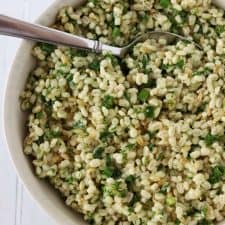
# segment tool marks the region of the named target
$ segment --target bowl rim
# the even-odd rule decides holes
[[[6,97],[10,79],[15,72],[15,66],[17,63],[18,56],[19,56],[23,48],[26,46],[27,40],[22,40],[20,43],[18,48],[17,48],[15,56],[13,58],[12,62],[13,62],[10,67],[9,72],[6,73],[5,84],[3,85],[2,106],[2,111],[0,121],[3,126],[2,131],[2,139],[7,152],[8,152],[10,160],[11,161],[17,176],[22,184],[24,189],[26,190],[30,197],[35,203],[46,215],[50,217],[55,224],[59,224],[60,225],[65,224],[65,220],[62,218],[65,218],[59,215],[61,214],[56,214],[55,215],[54,210],[50,210],[47,206],[47,205],[40,201],[40,200],[35,194],[35,193],[24,178],[24,176],[18,167],[18,163],[15,159],[13,155],[10,150],[9,141],[8,136],[6,130],[7,123],[6,120],[6,106],[7,102]],[[54,7],[58,8],[59,3],[63,4],[61,0],[54,0],[49,6],[42,11],[40,13],[34,21],[34,22],[38,24],[42,24],[42,20],[44,16],[45,16],[50,12],[51,12]],[[225,4],[224,0],[213,0],[216,5],[225,10]],[[222,225],[225,225],[225,220],[218,224]],[[75,3],[76,0],[74,0]]]
[[[28,185],[28,184],[24,178],[24,176],[20,171],[20,169],[18,169],[18,164],[10,150],[9,141],[9,139],[6,130],[7,125],[6,114],[7,114],[6,109],[7,101],[6,97],[10,79],[15,72],[15,66],[17,62],[18,57],[23,49],[29,41],[30,40],[21,40],[21,41],[12,60],[12,63],[10,67],[9,72],[6,73],[5,83],[3,87],[2,106],[2,112],[1,119],[0,121],[3,126],[2,133],[2,139],[7,152],[8,152],[9,158],[12,164],[17,177],[29,195],[32,201],[34,201],[37,207],[43,211],[49,218],[51,218],[54,223],[60,225],[65,224],[65,220],[63,218],[60,214],[56,214],[55,215],[54,210],[50,210],[47,206],[47,205],[40,201],[41,200],[37,197],[36,197],[35,193],[32,189],[32,186]],[[42,11],[41,10],[40,14],[32,21],[37,24],[42,24],[42,20],[44,16],[45,16],[50,12],[51,12],[54,7],[58,8],[59,3],[63,3],[62,2],[61,0],[54,0],[49,6]],[[66,3],[65,6],[67,5]]]

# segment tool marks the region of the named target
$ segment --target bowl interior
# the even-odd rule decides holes
[[[59,192],[53,191],[53,187],[51,186],[45,181],[39,179],[34,175],[30,161],[23,153],[23,140],[25,132],[25,114],[20,110],[19,96],[25,85],[27,76],[34,66],[35,64],[34,60],[31,56],[31,50],[34,43],[32,42],[24,41],[18,51],[8,79],[4,100],[4,121],[5,135],[11,157],[14,163],[16,170],[24,185],[33,197],[45,211],[61,225],[63,224],[70,225],[86,225],[81,216],[65,206],[63,200],[59,198]],[[68,5],[72,5],[77,7],[86,1],[84,0],[56,0],[49,9],[46,10],[36,22],[45,25],[49,25],[53,23],[58,10],[62,7]],[[225,0],[214,0],[217,4],[225,9]],[[225,225],[225,221],[221,224]]]

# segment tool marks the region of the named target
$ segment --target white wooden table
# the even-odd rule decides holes
[[[9,155],[4,144],[2,137],[2,120],[0,120],[0,225],[55,225],[55,222],[44,213],[36,204],[30,197],[25,190],[21,184],[17,177],[13,166],[10,160]],[[0,14],[4,14],[17,17],[18,18],[22,18],[29,21],[33,21],[41,12],[53,2],[53,0],[0,0]],[[0,114],[2,117],[2,94],[4,85],[6,81],[7,74],[9,70],[17,49],[20,43],[20,41],[14,38],[11,38],[0,36]]]

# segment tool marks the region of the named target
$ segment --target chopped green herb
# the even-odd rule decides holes
[[[69,82],[72,82],[73,80],[73,74],[69,74],[66,76],[66,80]]]
[[[117,66],[119,64],[118,59],[116,56],[109,54],[108,55],[107,53],[106,58],[109,58],[110,59],[113,66]]]
[[[56,131],[52,130],[47,132],[46,131],[45,135],[47,139],[57,138],[60,137],[61,133],[60,131]]]
[[[144,55],[142,59],[142,66],[144,70],[144,73],[149,73],[151,70],[147,68],[147,66],[149,62],[149,57],[146,55]]]
[[[73,128],[76,129],[84,129],[85,127],[85,126],[82,121],[78,121],[74,123]]]
[[[95,6],[98,2],[98,0],[87,0],[90,2],[94,4]]]
[[[189,216],[194,216],[195,214],[199,214],[200,212],[201,211],[195,208],[191,208],[187,210],[186,215]]]
[[[171,21],[172,25],[171,30],[173,33],[180,33],[182,29],[180,25],[181,24],[176,23],[178,22],[174,23],[172,21],[174,20]]]
[[[127,13],[129,9],[129,5],[128,4],[124,4],[123,10],[123,14],[126,14]]]
[[[155,114],[155,107],[150,105],[146,107],[144,111],[145,116],[148,118],[154,118]]]
[[[75,178],[71,176],[65,179],[68,184],[73,184],[75,180]]]
[[[177,63],[176,62],[175,66],[181,69],[184,67],[184,60],[183,59],[179,59]]]
[[[102,147],[98,147],[94,149],[93,156],[95,159],[101,159],[102,157],[102,153],[103,155],[104,149]]]
[[[125,178],[126,183],[129,183],[130,184],[134,182],[135,180],[135,176],[134,175],[130,175]]]
[[[206,220],[205,218],[201,220],[196,224],[199,225],[212,225],[212,222],[208,220]]]
[[[164,165],[160,163],[157,167],[157,171],[166,171],[167,169],[165,165],[164,167]]]
[[[166,194],[168,192],[169,188],[169,184],[166,184],[162,186],[159,192],[163,194]]]
[[[120,33],[120,28],[118,27],[114,27],[112,31],[112,38],[114,39],[118,37],[119,35],[120,37],[121,31]]]
[[[181,59],[178,60],[176,64],[164,64],[162,63],[160,67],[160,68],[164,74],[169,71],[174,70],[176,67],[181,69],[183,68],[185,63],[184,61],[185,60],[181,58]]]
[[[188,20],[189,12],[187,11],[183,11],[185,10],[180,11],[176,10],[177,14],[181,16],[179,17],[181,17],[183,22],[189,21]],[[188,43],[189,43],[189,42],[188,41]]]
[[[107,96],[104,96],[102,104],[105,108],[110,109],[114,108],[115,104],[114,99],[115,98],[109,95],[105,95]]]
[[[134,149],[135,145],[136,144],[129,144],[121,151],[123,158],[123,159],[127,159],[127,154],[130,150]],[[127,133],[129,130],[129,129],[125,132]]]
[[[159,153],[156,159],[157,160],[159,161],[163,159],[164,157],[164,155],[162,151],[161,153]]]
[[[107,153],[106,158],[106,165],[109,166],[113,163],[113,161],[109,153],[108,155]]]
[[[160,5],[161,7],[166,9],[167,8],[169,7],[171,3],[170,0],[160,0]]]
[[[169,206],[174,206],[176,203],[176,199],[174,197],[170,196],[171,197],[167,197],[166,200],[166,204]]]
[[[135,145],[136,144],[131,144],[131,143],[127,145],[126,148],[128,148],[130,150],[134,149]]]
[[[140,88],[155,88],[156,86],[156,80],[154,79],[150,79],[149,78],[148,83],[141,85]]]
[[[223,25],[217,25],[215,28],[215,30],[217,34],[218,35],[219,35],[225,31],[225,26]]]
[[[102,172],[103,175],[107,177],[112,177],[113,175],[114,170],[113,169],[112,167],[105,167]]]
[[[209,182],[212,184],[215,184],[221,181],[222,179],[225,175],[225,167],[221,165],[217,165],[219,166],[215,166],[214,169],[213,167],[209,178]]]
[[[50,55],[56,48],[56,46],[51,44],[45,43],[39,43],[39,45],[42,51],[43,51]]]
[[[102,142],[106,142],[111,138],[113,137],[113,133],[112,133],[107,130],[106,130],[100,133],[100,139]]]
[[[70,55],[73,57],[86,57],[88,53],[88,52],[84,50],[74,49],[75,48],[70,48]]]
[[[161,71],[162,69],[162,74],[166,74],[168,70],[172,68],[172,65],[168,64],[166,64],[162,63],[160,67]]]
[[[87,221],[89,225],[94,225],[95,223],[95,222],[94,218],[89,218]]]
[[[207,207],[205,207],[201,209],[201,213],[204,218],[207,216],[207,211],[208,211]]]
[[[41,119],[43,115],[43,112],[38,112],[37,114],[36,112],[36,117],[37,119]]]
[[[92,63],[89,64],[89,68],[95,71],[99,71],[100,69],[100,61],[98,60],[93,60]]]
[[[102,175],[106,176],[107,177],[111,177],[116,178],[120,177],[121,173],[121,172],[117,167],[113,166],[106,166],[102,171]]]
[[[140,15],[140,20],[146,23],[147,23],[149,19],[149,15],[146,13],[144,13]]]
[[[155,146],[154,144],[150,144],[149,147],[149,151],[152,152],[154,150]]]
[[[110,155],[108,153],[106,156],[106,165],[102,171],[101,170],[102,175],[106,176],[107,177],[111,177],[116,178],[120,177],[121,173],[121,172],[114,163]]]
[[[206,107],[207,103],[202,103],[202,104],[198,106],[196,113],[200,113],[204,112],[204,111]]]
[[[192,74],[194,76],[199,76],[203,75],[204,76],[208,76],[212,71],[210,68],[206,67],[204,69],[197,71]]]
[[[181,224],[180,220],[176,219],[176,220],[174,224],[176,225],[180,225]]]
[[[210,146],[214,143],[218,141],[220,141],[220,137],[217,135],[207,134],[205,138],[204,139],[205,142],[207,146]]]
[[[138,95],[138,99],[143,102],[146,102],[148,99],[150,95],[149,91],[147,89],[143,88]]]
[[[105,195],[118,196],[123,198],[124,197],[127,195],[127,190],[122,187],[122,182],[115,182],[109,185],[105,185],[103,188],[103,192]]]
[[[124,96],[129,103],[130,101],[130,93],[129,95],[128,91],[125,90],[124,92]]]
[[[150,139],[154,138],[156,136],[156,132],[150,132],[150,131],[146,134],[148,134]]]

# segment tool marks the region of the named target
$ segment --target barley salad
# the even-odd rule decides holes
[[[28,112],[27,133],[24,143],[24,152],[30,155],[38,177],[47,179],[63,196],[67,205],[80,212],[90,224],[107,225],[211,225],[223,220],[225,216],[225,140],[224,136],[225,124],[225,24],[224,11],[213,6],[209,0],[89,0],[77,10],[70,6],[61,9],[53,26],[58,29],[93,39],[98,39],[105,43],[120,46],[130,41],[138,34],[150,30],[171,31],[191,38],[202,46],[201,50],[196,48],[192,43],[180,41],[169,45],[163,40],[148,40],[138,44],[122,59],[112,56],[108,51],[101,55],[47,44],[37,44],[32,52],[37,60],[37,66],[30,74],[24,91],[21,95],[21,108]]]

